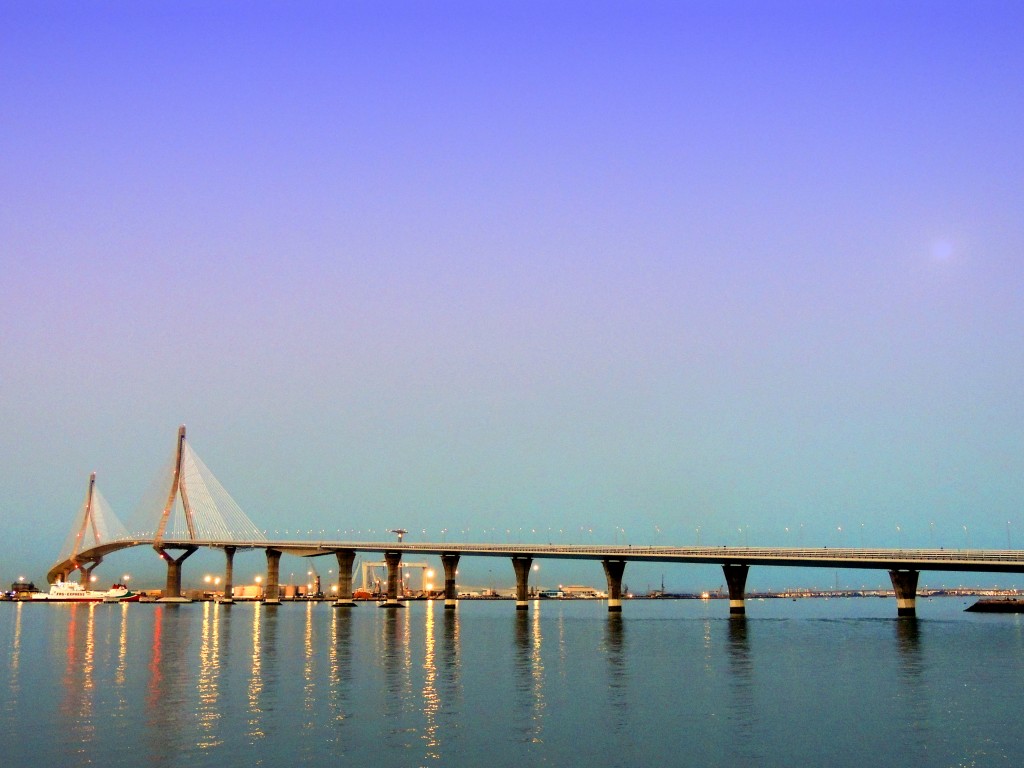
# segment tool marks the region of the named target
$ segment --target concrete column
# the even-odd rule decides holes
[[[402,605],[398,599],[398,587],[400,574],[401,552],[386,552],[384,556],[388,571],[387,594],[384,607],[401,607]]]
[[[608,592],[608,608],[609,612],[621,612],[621,591],[622,577],[626,563],[626,561],[620,560],[603,560],[602,563],[607,580]]]
[[[184,547],[184,551],[179,557],[175,558],[162,548],[157,550],[167,564],[167,578],[164,592],[160,602],[189,602],[182,596],[181,585],[181,563],[198,549],[194,546]]]
[[[446,554],[441,556],[441,560],[445,576],[444,590],[445,596],[445,609],[454,609],[457,604],[456,573],[460,557],[458,554]]]
[[[224,551],[226,559],[226,563],[224,585],[223,595],[220,602],[229,604],[234,602],[233,599],[233,560],[236,550],[236,546],[225,546]]]
[[[168,556],[166,560],[167,568],[167,573],[164,592],[161,599],[166,600],[177,599],[181,597],[181,570],[180,563],[176,561],[173,557]]]
[[[102,562],[102,558],[99,558],[87,566],[83,565],[79,566],[80,574],[80,584],[86,589],[91,589],[91,579],[92,571]]]
[[[352,584],[352,571],[356,553],[352,550],[337,550],[335,553],[338,566],[338,592],[334,607],[354,607]]]
[[[532,562],[532,556],[516,556],[512,558],[512,562],[515,572],[517,584],[516,591],[516,610],[526,610],[528,607],[528,580]]]
[[[282,553],[271,548],[266,548],[267,572],[264,594],[264,603],[270,605],[280,605],[280,561]]]
[[[897,602],[898,616],[903,617],[916,617],[916,594],[919,576],[919,571],[909,570],[902,571],[898,570],[890,570],[889,575],[894,589]]]
[[[741,617],[745,615],[744,592],[749,566],[745,565],[725,564],[723,569],[730,596],[730,616]]]

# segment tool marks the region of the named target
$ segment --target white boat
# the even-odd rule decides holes
[[[139,600],[140,595],[129,590],[123,584],[115,584],[107,591],[88,590],[76,582],[58,581],[51,585],[49,592],[43,592],[33,593],[32,599],[59,602],[135,602]]]

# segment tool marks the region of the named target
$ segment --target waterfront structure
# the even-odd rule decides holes
[[[267,567],[263,590],[265,604],[280,603],[280,557],[285,554],[302,557],[336,556],[338,571],[335,607],[353,607],[352,573],[357,552],[382,553],[387,569],[387,586],[382,605],[389,608],[400,607],[399,582],[403,554],[439,556],[445,575],[445,608],[454,608],[458,598],[455,575],[461,556],[508,558],[516,575],[516,610],[528,609],[529,577],[534,559],[548,558],[601,561],[606,576],[609,612],[621,612],[622,580],[627,562],[718,564],[722,567],[728,589],[731,616],[745,615],[745,583],[751,566],[881,569],[888,571],[896,596],[898,616],[915,616],[919,571],[946,571],[1024,573],[1024,550],[983,550],[754,547],[586,545],[409,542],[403,539],[404,530],[395,530],[399,540],[390,542],[269,540],[244,513],[186,443],[184,425],[179,429],[172,475],[168,480],[167,498],[152,536],[131,536],[117,523],[95,490],[95,472],[90,478],[86,501],[73,525],[71,541],[48,573],[48,582],[65,581],[77,570],[86,584],[105,556],[122,549],[151,545],[167,563],[167,577],[163,600],[181,600],[181,570],[183,562],[201,546],[223,550],[226,556],[224,596],[229,600],[232,593],[233,555],[240,549],[264,549]]]

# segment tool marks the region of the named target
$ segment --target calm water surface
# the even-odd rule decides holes
[[[963,599],[920,600],[917,620],[896,620],[893,599],[751,601],[747,620],[728,620],[725,601],[632,601],[615,617],[598,601],[544,601],[516,613],[511,602],[463,602],[454,613],[436,601],[388,611],[366,604],[345,612],[323,604],[257,605],[0,605],[0,766],[337,766],[637,766],[1019,766],[1024,764],[1024,624],[1019,617],[963,614]]]

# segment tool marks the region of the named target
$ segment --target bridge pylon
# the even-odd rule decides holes
[[[175,508],[176,500],[180,499],[189,539],[195,539],[195,528],[193,511],[185,485],[182,481],[182,466],[184,455],[186,430],[185,425],[180,425],[178,432],[174,465],[170,491],[154,536],[153,547],[167,563],[167,578],[161,602],[184,602],[181,589],[181,564],[198,549],[195,545],[185,544],[164,544],[168,523]],[[171,554],[171,550],[181,552],[177,557]]]
[[[85,499],[74,521],[69,535],[55,565],[51,567],[47,577],[49,583],[68,580],[75,571],[79,571],[83,585],[90,584],[92,571],[102,562],[104,551],[111,544],[127,537],[127,532],[110,508],[97,487],[95,471],[89,477]]]
[[[226,557],[226,599],[231,599],[233,554],[238,546],[257,545],[265,541],[265,536],[250,520],[191,448],[186,439],[186,428],[183,424],[178,431],[169,485],[153,537],[152,546],[167,563],[168,572],[163,601],[182,601],[181,584],[181,564],[202,545],[224,548]]]

